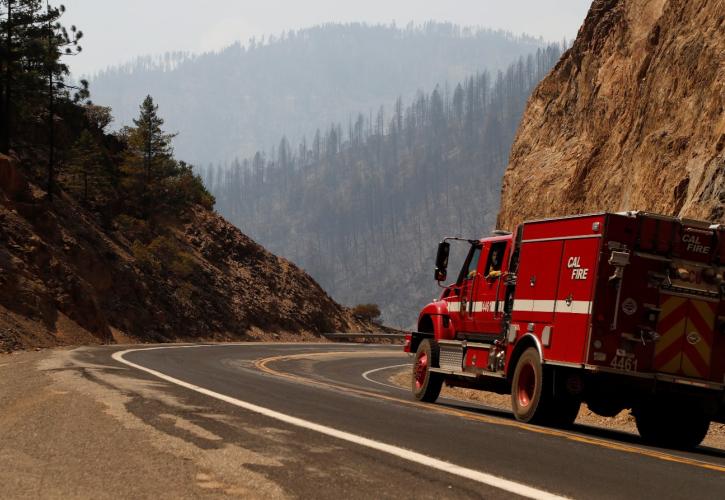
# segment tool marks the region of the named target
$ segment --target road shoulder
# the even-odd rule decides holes
[[[155,415],[156,425],[151,425],[128,410],[137,394],[178,407],[186,404],[160,389],[157,383],[144,381],[111,365],[102,365],[86,362],[81,349],[17,353],[0,357],[0,463],[0,480],[5,498],[179,498],[183,497],[214,498],[231,495],[247,498],[282,498],[287,496],[279,486],[251,469],[254,465],[275,466],[270,459],[236,446],[203,446],[220,438],[171,411]]]

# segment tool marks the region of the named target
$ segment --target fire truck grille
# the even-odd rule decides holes
[[[457,372],[462,370],[463,352],[461,346],[440,346],[440,368],[446,370],[455,371]]]

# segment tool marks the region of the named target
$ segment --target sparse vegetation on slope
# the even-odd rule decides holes
[[[71,343],[219,339],[252,339],[283,336],[301,338],[335,330],[357,330],[368,325],[334,302],[312,279],[289,262],[272,255],[212,211],[214,200],[190,165],[174,158],[171,140],[151,96],[145,97],[134,125],[114,134],[105,132],[112,120],[110,109],[80,102],[88,96],[85,86],[74,96],[63,82],[67,69],[59,62],[73,38],[57,21],[63,10],[50,8],[43,17],[38,0],[0,2],[0,26],[11,37],[0,42],[3,111],[0,165],[0,350]],[[46,49],[38,60],[32,59],[39,43]]]

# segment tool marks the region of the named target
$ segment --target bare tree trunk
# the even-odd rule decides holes
[[[146,150],[144,153],[144,160],[145,180],[143,190],[143,198],[142,203],[143,219],[148,219],[150,214],[149,206],[150,204],[150,198],[151,168],[151,151],[152,147],[151,128],[152,126],[150,117],[147,123],[147,137]]]
[[[8,0],[6,41],[6,54],[3,97],[1,113],[2,117],[2,125],[0,135],[0,152],[8,154],[10,147],[10,134],[11,120],[10,113],[11,75],[12,45],[12,12],[13,0]]]
[[[52,59],[50,59],[48,71],[49,93],[49,143],[48,166],[47,193],[48,199],[52,202],[54,187],[55,164],[54,151],[55,147],[54,120],[54,99],[53,76]],[[48,49],[52,51],[52,28],[50,24],[50,15],[48,17]],[[50,13],[50,9],[48,5],[48,12]]]
[[[48,199],[52,201],[54,186],[55,165],[54,150],[55,142],[54,129],[54,99],[53,84],[52,69],[49,75],[49,143],[48,166],[47,191]]]

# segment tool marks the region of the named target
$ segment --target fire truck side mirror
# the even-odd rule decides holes
[[[435,276],[436,281],[442,281],[446,279],[447,275],[447,271],[448,261],[450,249],[450,243],[444,241],[439,244],[436,257],[436,267],[434,276]]]

